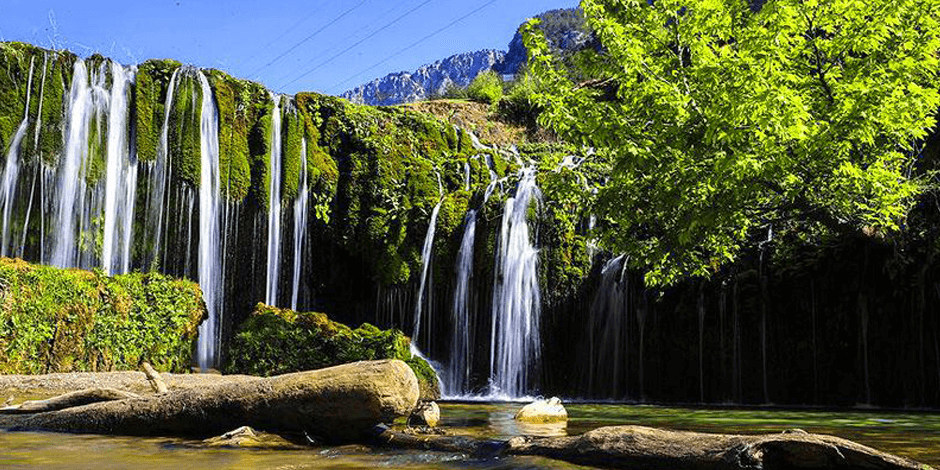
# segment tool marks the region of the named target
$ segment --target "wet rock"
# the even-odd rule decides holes
[[[559,398],[554,397],[548,400],[538,400],[523,407],[515,414],[514,419],[530,423],[550,423],[563,421],[567,421],[567,413]]]
[[[507,442],[507,453],[517,455],[538,455],[568,461],[576,464],[628,469],[705,469],[716,470],[801,468],[806,469],[900,469],[921,470],[931,468],[911,460],[892,455],[837,437],[797,432],[763,435],[727,435],[674,431],[636,426],[602,427],[575,437],[543,438],[514,437]]]
[[[248,426],[244,426],[219,436],[202,441],[203,447],[216,448],[244,448],[276,450],[295,449],[304,448],[277,435],[257,431]]]
[[[409,418],[408,423],[409,426],[421,426],[436,427],[440,420],[440,410],[436,402],[431,401],[421,403],[412,413]]]

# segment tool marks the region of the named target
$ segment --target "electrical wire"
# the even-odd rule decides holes
[[[320,13],[319,8],[323,8],[321,7],[315,8],[311,14],[296,22],[290,27],[282,32],[279,36],[260,48],[253,54],[247,58],[240,61],[237,65],[244,63],[249,64],[259,55],[269,50],[273,45],[286,37],[291,32],[304,23]]]
[[[370,0],[361,0],[360,2],[345,11],[340,15],[332,20],[328,23],[300,41],[278,56],[266,64],[260,67],[248,76],[253,77],[259,72],[270,66],[314,37],[326,29],[339,21],[350,13]]]
[[[305,77],[329,63],[375,36],[379,33],[387,29],[429,3],[433,0],[426,0],[424,1],[368,35],[360,40],[312,68],[280,87],[282,89],[292,84]]]
[[[477,13],[499,0],[490,0],[474,10],[431,33],[389,56],[377,63],[351,76],[345,80],[330,88],[334,90],[349,82],[355,78],[384,64],[389,60],[407,51],[412,49],[425,41],[450,28],[462,21]]]

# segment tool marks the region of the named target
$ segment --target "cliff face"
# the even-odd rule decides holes
[[[399,72],[377,79],[341,94],[354,103],[378,106],[385,106],[418,101],[442,94],[451,86],[466,87],[478,74],[492,69],[502,63],[505,56],[503,51],[484,50],[475,52],[458,54],[422,67],[413,72]]]

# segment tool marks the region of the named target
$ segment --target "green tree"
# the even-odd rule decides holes
[[[467,94],[470,99],[476,101],[483,102],[494,105],[502,98],[503,92],[503,82],[501,77],[495,71],[489,70],[478,74],[467,88]]]
[[[922,141],[934,125],[940,98],[937,90],[940,0],[770,0],[758,9],[741,0],[582,0],[581,7],[602,48],[582,53],[579,66],[595,80],[575,84],[532,22],[525,33],[531,68],[545,88],[536,98],[544,109],[541,120],[567,140],[611,153],[615,162],[610,181],[599,193],[595,208],[607,223],[602,238],[608,248],[628,253],[633,262],[649,269],[648,282],[666,285],[687,276],[707,276],[719,266],[734,259],[750,238],[781,226],[814,233],[858,232],[888,234],[903,229],[905,217],[928,181],[916,172]]]

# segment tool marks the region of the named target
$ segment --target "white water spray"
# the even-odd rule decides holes
[[[514,198],[507,199],[503,216],[497,260],[498,276],[494,281],[493,313],[490,355],[490,393],[495,396],[500,395],[515,397],[523,395],[531,389],[530,378],[534,377],[540,356],[540,297],[537,270],[538,251],[530,241],[528,220],[529,207],[534,199],[537,203],[541,197],[536,182],[535,169],[527,168],[521,171],[521,178]]]
[[[307,144],[305,136],[301,143],[301,160],[300,183],[297,197],[294,203],[294,255],[292,288],[291,301],[291,309],[297,312],[302,270],[302,259],[304,242],[306,235],[306,230],[308,206],[308,199],[307,162],[306,158],[307,152]]]
[[[281,227],[281,170],[282,148],[280,96],[273,95],[274,105],[271,126],[270,178],[268,231],[266,292],[265,303],[272,306],[276,305],[278,292],[278,278],[280,255]]]
[[[220,336],[221,313],[223,309],[222,288],[222,273],[221,232],[220,228],[221,222],[218,125],[218,110],[214,100],[212,91],[204,74],[199,71],[198,76],[201,85],[202,97],[200,124],[201,133],[200,152],[201,169],[199,195],[199,230],[198,279],[209,315],[200,327],[197,351],[199,368],[205,369],[217,365]]]
[[[2,247],[0,247],[0,255],[6,257],[13,249],[10,242],[10,231],[12,224],[11,217],[17,182],[20,170],[19,153],[19,148],[25,135],[29,121],[29,112],[34,65],[34,57],[30,62],[30,68],[27,89],[27,95],[23,118],[16,132],[7,152],[4,168],[0,180],[0,202],[2,206],[3,223],[2,230]]]

